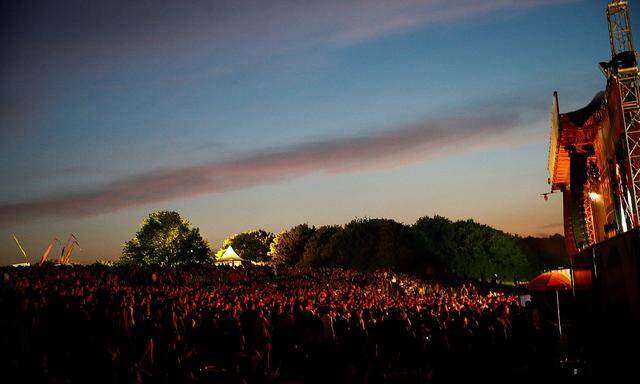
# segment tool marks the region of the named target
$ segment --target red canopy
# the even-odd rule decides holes
[[[566,290],[571,289],[571,278],[568,270],[560,270],[556,271],[553,271],[542,273],[530,281],[528,285],[529,290],[536,291],[545,291]]]

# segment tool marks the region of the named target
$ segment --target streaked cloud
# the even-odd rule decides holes
[[[490,14],[494,12],[507,11],[514,11],[538,7],[571,2],[576,0],[522,0],[518,1],[504,0],[487,0],[473,1],[466,0],[459,1],[418,0],[414,1],[401,1],[357,2],[350,13],[348,9],[342,24],[336,30],[336,35],[332,41],[347,43],[356,43],[389,33],[401,32],[415,28],[435,24],[441,24]]]
[[[318,173],[329,174],[374,171],[477,149],[504,142],[521,122],[513,112],[483,116],[469,117],[456,117],[438,120],[430,120],[366,134],[321,140],[274,148],[233,158],[174,169],[163,169],[124,178],[97,188],[43,199],[0,205],[0,223],[7,224],[53,216],[73,218],[117,211],[129,207],[212,193],[219,193],[247,188]]]
[[[86,69],[104,76],[107,68],[123,70],[130,62],[159,61],[166,65],[173,58],[198,57],[197,63],[188,68],[178,65],[175,76],[193,76],[194,71],[203,72],[212,76],[225,75],[242,64],[259,62],[270,55],[311,46],[354,44],[381,36],[435,24],[449,23],[499,12],[509,12],[575,1],[571,0],[460,0],[456,1],[434,0],[371,0],[273,1],[201,0],[179,1],[71,1],[46,1],[35,4],[20,2],[10,4],[2,20],[5,30],[6,42],[0,50],[5,62],[0,66],[0,75],[19,72],[25,69],[44,71],[66,70],[71,62],[75,71]]]

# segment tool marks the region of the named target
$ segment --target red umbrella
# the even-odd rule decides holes
[[[536,291],[548,291],[567,290],[571,289],[571,278],[569,272],[564,270],[558,270],[543,273],[531,280],[528,285],[529,290]]]
[[[570,274],[568,270],[557,270],[555,271],[546,272],[539,275],[530,281],[528,285],[529,290],[534,291],[555,291],[556,296],[557,314],[558,328],[560,337],[562,337],[561,317],[560,314],[559,290],[567,290],[571,289],[572,283]]]

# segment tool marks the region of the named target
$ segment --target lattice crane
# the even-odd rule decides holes
[[[67,264],[71,256],[72,252],[76,246],[81,252],[82,250],[76,237],[72,234],[70,234],[65,246],[62,248],[59,261],[60,264]]]
[[[39,265],[42,265],[46,260],[51,251],[55,245],[58,241],[58,239],[54,237],[45,249],[42,255],[39,260]],[[28,262],[29,258],[27,253],[18,239],[14,233],[13,238],[22,254],[27,262]]]

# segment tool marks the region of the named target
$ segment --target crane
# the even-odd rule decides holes
[[[77,246],[80,251],[82,251],[82,250],[76,237],[72,234],[70,234],[65,246],[62,248],[59,260],[60,265],[61,264],[66,264],[69,260],[71,256],[73,249]]]
[[[55,244],[59,241],[58,238],[56,238],[54,237],[45,250],[41,257],[39,261],[39,265],[43,265],[51,251]]]
[[[25,250],[22,246],[15,234],[13,234],[13,238],[22,254],[28,263],[28,256]]]
[[[40,258],[38,265],[42,265],[46,260],[58,239],[54,237],[45,249],[41,257]],[[13,237],[19,249],[26,260],[28,262],[29,257],[27,253],[23,247],[15,234],[14,233]]]

